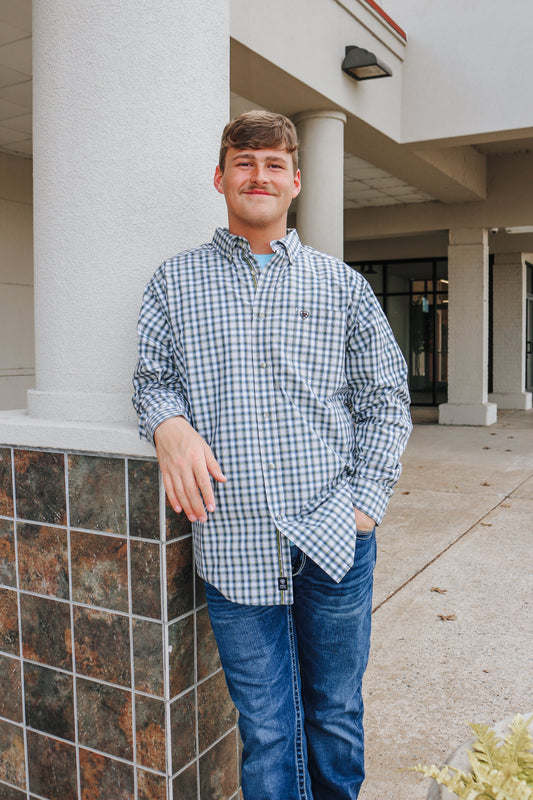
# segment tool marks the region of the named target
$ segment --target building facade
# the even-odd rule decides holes
[[[439,421],[451,425],[491,425],[502,408],[530,409],[533,374],[533,130],[528,53],[533,17],[529,0],[435,3],[430,0],[271,0],[159,0],[154,4],[137,0],[0,0],[0,553],[0,682],[10,688],[0,703],[0,796],[7,798],[97,798],[100,785],[115,799],[160,800],[238,796],[238,736],[207,622],[202,591],[194,579],[188,526],[166,507],[152,447],[139,440],[129,396],[136,354],[135,327],[143,287],[159,263],[178,251],[205,241],[226,220],[224,202],[212,186],[221,130],[231,115],[256,107],[282,112],[295,120],[301,141],[302,191],[290,214],[304,242],[341,257],[365,274],[382,302],[408,363],[413,401],[439,406]],[[392,73],[373,80],[355,80],[341,69],[347,46],[373,53]]]

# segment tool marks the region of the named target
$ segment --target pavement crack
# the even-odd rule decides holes
[[[477,526],[484,523],[482,522],[499,507],[505,507],[505,501],[509,500],[514,493],[533,477],[533,473],[525,478],[486,512],[481,516],[469,527],[458,536],[415,573],[392,592],[373,608],[372,615],[381,608],[428,568],[453,547]]]

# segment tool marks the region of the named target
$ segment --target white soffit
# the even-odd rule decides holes
[[[432,197],[381,169],[353,155],[345,153],[344,158],[344,208],[359,208],[373,206],[387,206],[429,202],[435,199]]]
[[[9,152],[19,155],[32,156],[32,71],[31,0],[18,0],[14,3],[7,0],[0,0],[0,151]]]

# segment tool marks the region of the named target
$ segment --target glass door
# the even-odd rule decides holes
[[[527,313],[526,336],[526,391],[533,392],[533,298],[529,297],[527,299]]]

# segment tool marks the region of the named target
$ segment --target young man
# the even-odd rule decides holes
[[[141,433],[155,443],[165,487],[172,506],[192,520],[197,570],[205,580],[209,611],[230,693],[237,707],[243,744],[242,787],[245,800],[354,800],[364,778],[361,682],[368,658],[376,524],[380,522],[400,471],[399,460],[411,428],[405,363],[375,296],[366,281],[346,264],[301,244],[296,231],[286,229],[288,207],[300,191],[296,132],[291,122],[280,115],[256,111],[241,115],[225,127],[214,183],[227,205],[228,229],[216,229],[212,242],[174,257],[160,267],[146,289],[139,324],[139,359],[133,383]]]

